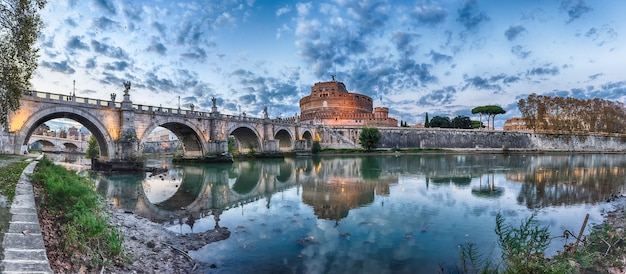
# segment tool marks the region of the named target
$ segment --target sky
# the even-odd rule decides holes
[[[501,128],[507,118],[520,116],[516,102],[532,93],[553,96],[602,99],[626,102],[626,22],[623,18],[626,0],[431,0],[394,1],[374,0],[287,1],[247,0],[188,1],[56,0],[49,2],[41,14],[45,25],[38,43],[40,50],[39,66],[32,81],[34,90],[65,94],[75,91],[77,96],[109,100],[114,92],[121,101],[125,81],[132,81],[131,100],[136,104],[188,108],[192,103],[196,110],[211,111],[211,97],[216,97],[219,110],[225,114],[237,114],[245,111],[249,116],[262,117],[262,109],[267,106],[270,117],[291,117],[299,113],[299,99],[309,94],[314,83],[330,81],[333,74],[352,92],[368,95],[374,99],[374,106],[390,107],[390,116],[412,124],[424,122],[425,112],[431,117],[464,115],[476,119],[471,113],[473,107],[493,104],[502,106],[508,113],[496,117],[496,128]]]

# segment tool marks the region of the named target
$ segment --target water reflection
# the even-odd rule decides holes
[[[458,245],[467,241],[480,243],[487,254],[495,243],[493,231],[495,213],[501,212],[512,222],[522,219],[536,209],[540,209],[539,220],[550,227],[553,235],[562,235],[563,229],[578,230],[585,214],[591,213],[591,223],[601,221],[600,209],[590,206],[604,201],[614,195],[622,192],[626,183],[626,157],[616,154],[527,155],[448,154],[442,155],[381,156],[373,157],[312,157],[243,161],[230,164],[198,164],[172,165],[169,159],[151,159],[146,165],[156,167],[167,167],[167,173],[99,176],[98,190],[108,196],[119,207],[136,213],[179,233],[200,232],[219,226],[229,227],[233,234],[228,240],[211,244],[193,254],[195,258],[220,265],[217,271],[234,272],[274,271],[280,269],[290,272],[321,272],[349,270],[360,272],[410,272],[417,269],[427,272],[437,271],[441,265],[450,271],[457,259]],[[549,252],[555,252],[564,242],[555,241]]]

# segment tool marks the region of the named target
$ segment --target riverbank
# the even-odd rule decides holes
[[[160,225],[126,211],[117,209],[109,205],[111,212],[110,223],[116,227],[124,235],[123,248],[128,252],[126,265],[116,267],[107,271],[134,273],[205,273],[207,269],[219,266],[197,262],[187,255],[188,251],[198,249],[207,244],[225,239],[230,237],[230,231],[224,227],[219,228],[200,233],[185,235],[177,235]]]

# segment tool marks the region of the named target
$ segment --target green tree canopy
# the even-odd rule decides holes
[[[424,127],[426,128],[430,127],[429,116],[428,118],[428,114],[426,111],[425,118]]]
[[[451,126],[451,122],[449,118],[447,117],[439,116],[435,116],[430,120],[429,127],[435,128],[433,127],[446,128],[450,128]]]
[[[472,129],[472,122],[470,118],[466,116],[462,116],[458,115],[452,119],[451,122],[451,126],[452,128],[465,129]]]
[[[97,141],[95,137],[93,135],[88,142],[87,146],[86,155],[85,157],[88,159],[93,159],[98,157],[100,152],[99,153],[99,149]]]
[[[486,105],[484,106],[479,106],[472,109],[471,112],[473,114],[479,114],[480,116],[479,120],[482,124],[482,117],[484,114],[487,118],[487,127],[489,127],[489,121],[491,117],[492,124],[492,128],[496,129],[495,128],[495,116],[501,114],[505,114],[506,112],[503,108],[497,105]]]
[[[378,142],[379,144],[381,138],[381,134],[378,128],[370,127],[364,127],[361,131],[359,138],[359,142],[362,147],[367,151],[371,151],[378,147]]]
[[[34,45],[40,35],[43,24],[38,13],[46,4],[47,0],[4,0],[0,2],[0,53],[0,69],[1,73],[0,84],[0,126],[7,124],[8,116],[8,112],[19,109],[19,101],[23,89],[30,87],[30,80],[34,71],[37,66],[38,50]]]

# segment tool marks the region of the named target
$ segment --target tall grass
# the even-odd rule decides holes
[[[109,225],[107,211],[102,199],[88,179],[55,164],[51,161],[45,158],[39,162],[33,176],[34,181],[42,187],[44,193],[39,206],[48,209],[50,213],[58,217],[62,232],[62,239],[64,251],[75,256],[78,261],[88,258],[89,263],[105,265],[109,264],[123,253],[122,247],[123,235],[113,227]]]
[[[18,162],[13,162],[3,167],[0,167],[0,184],[0,195],[4,195],[7,199],[8,203],[12,202],[15,196],[16,186],[22,173],[25,168],[29,163],[24,161]]]

